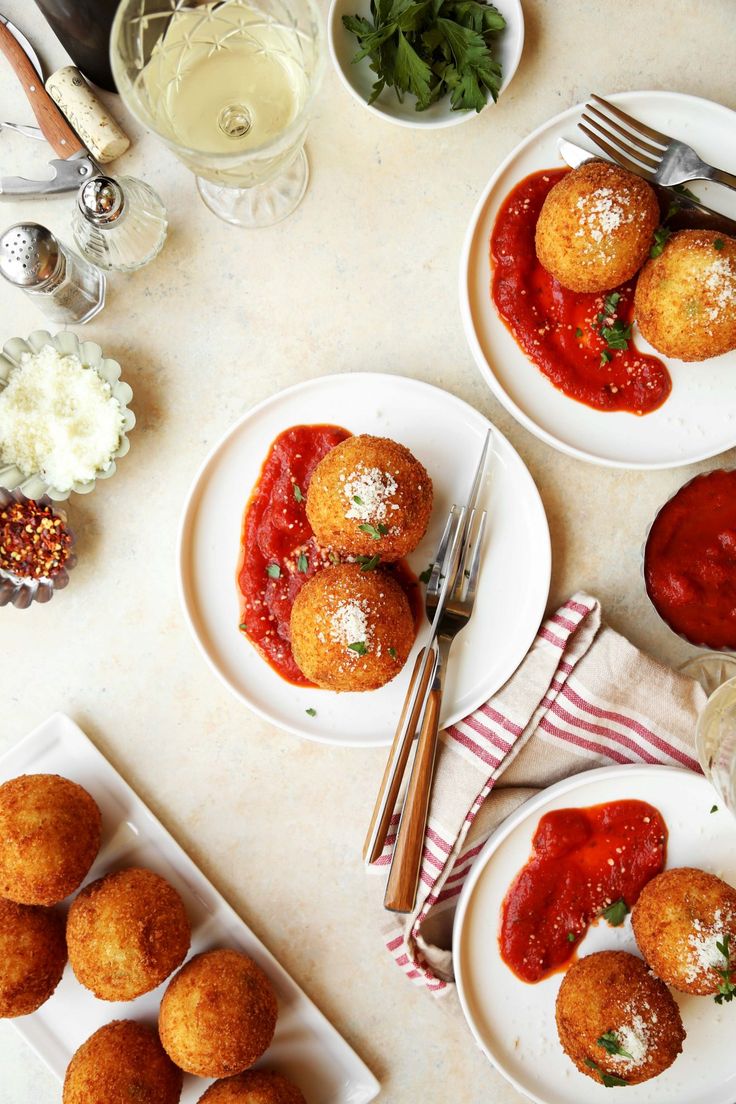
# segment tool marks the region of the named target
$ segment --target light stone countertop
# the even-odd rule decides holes
[[[269,231],[244,232],[219,221],[201,205],[190,173],[114,106],[135,139],[134,150],[111,169],[144,177],[159,191],[170,212],[171,236],[160,258],[136,275],[111,277],[107,307],[82,331],[122,363],[138,420],[129,454],[112,480],[70,504],[80,557],[69,588],[46,607],[1,611],[0,752],[58,709],[77,721],[377,1074],[386,1104],[506,1104],[523,1099],[486,1063],[465,1026],[408,983],[384,951],[377,922],[378,883],[364,875],[359,852],[385,758],[383,750],[344,750],[298,741],[249,714],[209,672],[186,628],[176,593],[175,541],[180,510],[194,473],[213,444],[248,407],[297,381],[339,371],[374,370],[423,378],[458,395],[490,417],[517,448],[539,487],[550,522],[553,550],[552,605],[580,587],[600,597],[610,624],[665,661],[679,663],[692,651],[661,624],[644,595],[640,566],[641,543],[649,522],[664,499],[699,468],[635,474],[589,466],[555,452],[516,424],[483,384],[465,343],[457,301],[457,263],[465,229],[480,191],[501,159],[534,127],[595,91],[659,88],[695,93],[736,108],[733,68],[736,28],[731,0],[622,0],[616,5],[577,0],[525,0],[526,44],[519,70],[499,104],[462,126],[434,133],[408,131],[374,118],[348,96],[329,66],[307,143],[313,177],[305,200],[293,217]],[[0,1104],[53,1104],[61,1088],[6,1022],[0,1026]],[[49,72],[66,58],[30,0],[4,0],[3,11],[34,42]],[[0,342],[45,325],[39,311],[22,294],[4,286],[0,293]],[[23,217],[45,222],[68,240],[71,198],[2,204],[4,225]],[[0,172],[38,173],[42,149],[4,132],[0,137]],[[31,122],[30,111],[4,58],[0,62],[1,118]]]

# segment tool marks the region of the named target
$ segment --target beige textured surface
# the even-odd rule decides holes
[[[692,651],[663,628],[644,597],[640,571],[640,544],[655,509],[693,470],[630,474],[590,467],[553,452],[517,426],[492,398],[472,363],[462,332],[456,296],[457,261],[464,230],[480,190],[499,161],[532,128],[589,93],[651,87],[693,92],[736,107],[732,70],[736,31],[730,0],[712,0],[696,7],[685,0],[625,0],[614,6],[577,0],[524,0],[528,39],[519,71],[499,105],[460,127],[437,133],[414,133],[369,117],[328,71],[308,142],[313,181],[296,216],[274,229],[251,234],[221,224],[201,206],[189,173],[117,108],[135,146],[113,169],[142,175],[161,193],[171,217],[171,239],[156,262],[132,277],[112,277],[106,310],[83,331],[123,364],[138,418],[130,453],[111,482],[71,504],[81,558],[69,588],[48,607],[0,613],[2,645],[0,751],[59,708],[81,725],[372,1067],[388,1104],[509,1103],[522,1099],[484,1061],[467,1030],[407,983],[382,950],[379,929],[367,921],[379,889],[361,870],[360,847],[385,756],[379,751],[344,751],[298,742],[249,715],[209,673],[185,628],[176,593],[174,550],[179,511],[192,476],[209,447],[244,409],[292,382],[330,372],[369,369],[417,376],[448,388],[491,416],[519,450],[537,482],[550,518],[554,553],[552,602],[581,587],[599,595],[611,624],[664,660],[679,661]],[[48,1104],[59,1099],[59,1087],[7,1024],[0,1024],[0,1104]],[[36,44],[49,72],[66,60],[34,6],[26,0],[5,0],[3,10]],[[42,326],[40,313],[18,292],[0,291],[1,339]],[[0,207],[5,224],[19,217],[37,218],[69,237],[70,200]],[[3,132],[0,136],[1,171],[39,171],[42,149]],[[0,62],[1,117],[30,122],[30,111],[3,58]]]

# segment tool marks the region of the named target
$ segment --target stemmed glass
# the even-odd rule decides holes
[[[200,196],[213,212],[230,223],[248,227],[270,226],[291,214],[304,195],[308,180],[308,162],[303,148],[310,114],[324,67],[324,42],[320,13],[312,0],[121,0],[111,32],[111,63],[117,86],[127,106],[140,122],[160,136],[196,175]]]

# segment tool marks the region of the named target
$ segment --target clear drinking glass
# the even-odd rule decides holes
[[[698,680],[709,697],[698,718],[695,737],[698,757],[701,767],[725,806],[736,816],[736,657],[719,653],[707,653],[689,661],[680,668],[681,672]]]
[[[213,212],[230,223],[250,227],[270,226],[291,214],[305,194],[309,170],[303,147],[310,114],[324,66],[324,39],[321,16],[313,0],[122,0],[114,21],[111,38],[111,63],[116,82],[127,107],[144,125],[156,132],[195,173],[201,197]]]

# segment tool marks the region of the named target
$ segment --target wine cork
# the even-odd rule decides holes
[[[66,66],[53,73],[47,80],[45,86],[51,96],[96,160],[103,164],[112,161],[126,151],[130,145],[130,140],[94,93],[78,69],[72,66]]]

